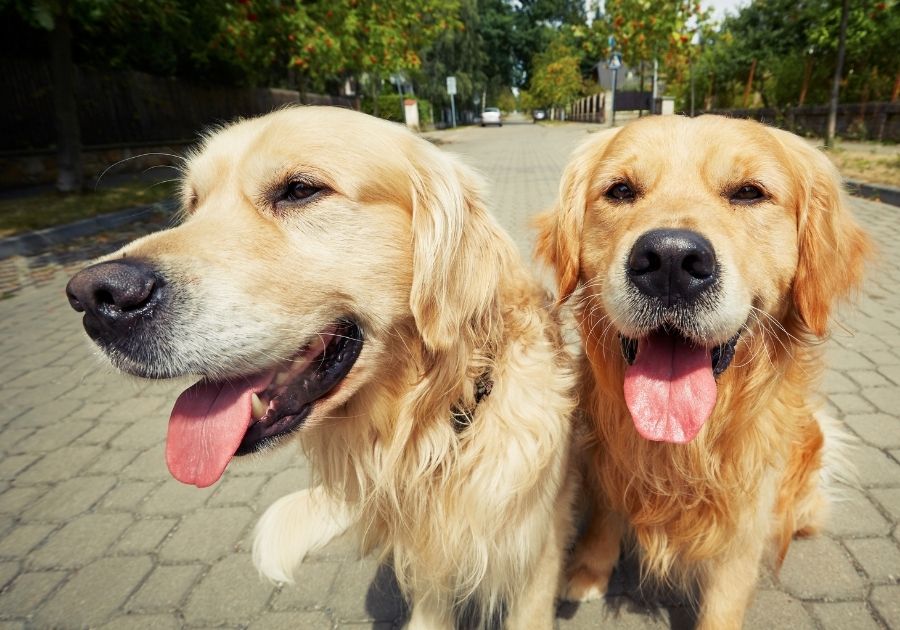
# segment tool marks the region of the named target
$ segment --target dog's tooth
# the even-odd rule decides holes
[[[259,419],[266,415],[267,409],[267,405],[263,403],[257,394],[253,393],[251,397],[252,415],[254,419]]]

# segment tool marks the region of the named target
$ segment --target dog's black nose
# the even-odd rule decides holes
[[[150,315],[154,304],[158,302],[163,282],[150,266],[141,261],[124,259],[93,265],[77,273],[67,284],[66,292],[70,305],[77,311],[85,313],[84,326],[89,335],[94,338],[105,334],[127,332],[137,320]]]
[[[717,272],[715,252],[710,242],[699,233],[687,230],[660,229],[647,232],[637,239],[629,255],[627,272],[631,281],[643,294],[664,300],[667,305],[691,302],[715,283]]]

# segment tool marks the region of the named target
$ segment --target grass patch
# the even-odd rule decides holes
[[[177,183],[171,182],[155,184],[142,181],[106,186],[98,190],[68,195],[50,192],[10,199],[0,199],[0,238],[68,223],[137,206],[158,202],[176,196]]]
[[[900,187],[900,154],[880,153],[860,147],[841,147],[826,153],[839,169],[845,178],[873,184],[884,184],[895,187]]]

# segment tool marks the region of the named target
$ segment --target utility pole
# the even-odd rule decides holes
[[[825,142],[825,147],[829,149],[833,148],[835,140],[836,130],[837,107],[839,98],[840,86],[846,48],[846,34],[848,21],[849,7],[849,0],[843,0],[839,37],[838,54],[830,99]]]

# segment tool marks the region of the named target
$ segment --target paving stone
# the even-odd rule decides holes
[[[818,603],[812,605],[813,614],[818,620],[821,626],[825,630],[879,630],[880,626],[875,620],[870,612],[863,602],[842,602],[838,603]]]
[[[125,607],[129,611],[146,611],[177,610],[199,577],[205,570],[204,565],[196,565],[157,566]]]
[[[194,486],[186,485],[171,479],[161,484],[147,499],[141,506],[141,510],[147,514],[160,514],[181,515],[203,506],[216,489],[213,487],[201,489]]]
[[[334,562],[303,562],[297,569],[294,584],[286,584],[281,587],[272,602],[272,609],[277,610],[301,610],[324,606],[335,581],[340,565]]]
[[[109,557],[100,559],[74,574],[71,578],[48,602],[36,615],[35,622],[39,627],[63,627],[99,625],[121,606],[151,570],[152,562],[149,557]]]
[[[118,542],[116,546],[117,551],[124,554],[139,554],[155,552],[161,543],[176,525],[177,520],[173,518],[144,518],[133,523]]]
[[[57,450],[68,445],[91,428],[92,424],[86,421],[69,421],[39,429],[26,438],[17,443],[13,453],[43,453]]]
[[[857,469],[860,483],[866,487],[884,485],[896,485],[900,479],[900,465],[881,451],[870,446],[862,445],[850,452],[850,459]]]
[[[215,564],[192,591],[188,602],[184,609],[184,620],[190,624],[200,624],[223,621],[234,624],[245,624],[262,612],[275,587],[261,580],[253,566],[249,554],[229,555]]]
[[[300,628],[307,630],[332,630],[333,624],[325,612],[312,611],[314,612],[271,612],[265,613],[258,619],[249,625],[249,630],[296,630]]]
[[[0,515],[0,540],[8,532],[12,529],[17,520],[10,515]],[[3,488],[5,491],[5,486]]]
[[[20,515],[23,510],[37,501],[43,495],[48,491],[48,487],[36,486],[24,486],[20,487],[14,486],[7,489],[0,497],[0,513]]]
[[[0,542],[0,557],[17,558],[26,557],[28,553],[44,540],[55,527],[49,524],[21,524],[10,531]]]
[[[800,600],[780,591],[765,590],[758,591],[747,612],[744,624],[746,628],[789,628],[793,630],[805,629],[814,630],[817,626]]]
[[[118,474],[133,462],[139,454],[139,451],[106,449],[101,452],[92,465],[83,471],[87,474]]]
[[[112,440],[111,444],[114,448],[121,449],[144,450],[155,445],[162,444],[165,440],[167,428],[167,423],[155,422],[156,418],[147,418],[135,422],[124,430]]]
[[[895,355],[895,361],[889,364],[885,363],[887,362],[878,363],[878,371],[886,377],[896,385],[900,385],[900,357]]]
[[[75,568],[85,565],[102,555],[133,521],[130,514],[87,514],[69,522],[58,531],[52,534],[44,545],[29,555],[27,562],[30,568],[44,569],[55,568]]]
[[[102,416],[103,421],[121,424],[132,424],[136,422],[147,423],[155,423],[164,429],[167,425],[169,412],[175,401],[166,397],[141,395],[139,391],[130,390],[124,386],[115,394],[106,393],[97,400],[111,400],[116,401]]]
[[[844,543],[858,563],[872,580],[877,582],[900,581],[900,549],[887,538],[866,538],[864,539],[847,539]]]
[[[47,402],[36,402],[29,411],[16,418],[14,427],[47,427],[51,425],[55,427],[68,421],[74,411],[81,407],[82,402],[65,397],[54,400],[48,400],[41,398]]]
[[[190,561],[213,561],[235,550],[235,546],[254,517],[252,511],[244,507],[231,507],[227,508],[209,508],[201,509],[183,518],[177,529],[165,542],[159,550],[159,557],[167,562]]]
[[[862,596],[864,588],[863,582],[844,551],[836,542],[826,537],[822,536],[811,539],[802,539],[794,541],[790,547],[780,573],[781,584],[787,592],[801,599],[821,599],[825,598],[842,599]]]
[[[75,419],[80,419],[95,420],[101,418],[106,410],[111,407],[111,403],[100,403],[92,401],[86,401],[81,407],[71,414],[70,418]],[[101,423],[94,428],[100,430],[100,427],[105,427],[107,431],[112,431],[113,434],[123,429],[122,426],[112,423]],[[85,438],[91,434],[86,434]]]
[[[69,479],[60,483],[31,505],[23,514],[23,519],[27,521],[34,520],[65,521],[91,508],[115,483],[115,478],[94,476],[95,477],[78,477]]]
[[[114,617],[111,621],[99,627],[105,630],[178,630],[184,627],[183,623],[177,615],[173,614],[128,614]]]
[[[52,483],[68,479],[79,473],[92,462],[96,460],[101,451],[100,447],[94,446],[69,446],[58,449],[50,456],[45,457],[15,477],[18,484],[46,483]]]
[[[248,505],[254,502],[259,495],[260,489],[267,479],[261,476],[246,476],[240,477],[232,475],[224,478],[215,486],[215,493],[206,504],[210,506],[218,506],[238,504]]]
[[[308,470],[304,468],[298,468],[294,467],[280,472],[274,475],[265,485],[260,492],[256,504],[259,509],[265,509],[278,499],[286,495],[300,490],[309,487],[310,477]]]
[[[18,576],[12,584],[0,594],[0,614],[24,617],[30,615],[65,578],[68,573],[61,571],[41,571],[43,572],[24,573]]]
[[[86,433],[78,438],[75,442],[76,444],[105,445],[114,437],[125,428],[121,425],[100,422]],[[99,417],[100,412],[95,413],[97,414],[84,416],[85,419],[91,419]]]
[[[7,584],[19,573],[20,567],[18,562],[0,562],[0,590]]]
[[[894,522],[900,521],[900,488],[872,488],[869,492],[878,502],[891,516]]]
[[[236,528],[210,529],[210,537],[249,541],[252,523],[273,500],[310,484],[310,469],[294,445],[262,457],[237,458],[214,490],[202,491],[185,486],[183,495],[166,470],[162,440],[173,400],[191,381],[154,383],[121,376],[91,356],[96,353],[61,294],[68,274],[81,264],[48,259],[39,269],[51,280],[0,302],[0,379],[9,395],[0,409],[0,560],[0,590],[0,630],[65,626],[126,628],[207,627],[299,627],[394,628],[396,619],[379,622],[340,619],[325,607],[334,596],[345,610],[355,605],[362,618],[393,617],[376,611],[390,608],[391,581],[367,573],[370,559],[359,561],[355,536],[343,536],[312,556],[300,569],[301,587],[248,597],[244,584],[261,586],[246,554],[247,542],[224,544],[221,561],[178,560],[175,564],[157,564],[177,532],[170,529],[197,514],[196,536],[213,508],[225,506],[254,509],[240,514]],[[878,619],[900,629],[895,607],[900,595],[890,582],[890,568],[900,541],[900,444],[897,439],[900,369],[900,264],[893,264],[870,279],[857,308],[842,308],[841,315],[851,333],[838,329],[828,346],[829,370],[823,388],[835,398],[825,406],[870,445],[856,455],[870,504],[857,492],[830,529],[842,537],[836,548],[799,563],[812,587],[835,581],[828,594],[805,601],[778,591],[778,584],[766,576],[746,627],[865,627],[866,595],[874,585],[870,611],[879,606]],[[534,239],[527,227],[527,216],[553,202],[565,156],[589,128],[575,124],[551,128],[523,126],[503,130],[527,135],[529,145],[508,144],[509,133],[485,143],[480,129],[452,131],[453,149],[485,169],[497,192],[496,215],[527,257]],[[103,552],[103,561],[132,562],[146,555],[160,573],[146,572],[131,582],[132,570],[116,571],[113,590],[95,576],[79,598],[70,595],[97,570],[95,563],[69,573],[22,573],[24,565],[58,534],[90,514],[127,516],[142,512],[149,502],[150,509]],[[558,621],[559,628],[685,628],[685,608],[653,608],[634,603],[628,596],[583,605]],[[900,216],[877,203],[853,200],[853,206],[880,241],[883,251],[895,258]],[[182,591],[186,600],[157,609],[164,612],[126,614],[139,595],[177,601],[164,593],[166,588]],[[160,567],[179,571],[211,561],[220,568],[181,588]],[[63,467],[75,447],[105,448],[79,473]],[[24,592],[50,603],[16,604],[16,618],[8,614],[7,595]],[[16,592],[18,582],[60,575],[48,596],[40,584]],[[76,478],[101,485],[99,494],[66,485]],[[59,501],[70,516],[47,518],[42,512]],[[847,569],[858,570],[859,591],[845,575]],[[16,264],[28,271],[35,260],[18,257]],[[800,540],[789,552],[788,563],[806,541]],[[244,559],[227,570],[221,564],[235,557]],[[127,595],[117,598],[115,589],[130,585]],[[183,533],[183,546],[193,545],[193,537]],[[104,486],[111,478],[116,485],[104,494]],[[871,579],[857,567],[883,577]],[[242,596],[251,603],[238,612]]]
[[[164,450],[158,446],[153,446],[148,449],[139,455],[127,466],[121,471],[121,475],[125,478],[147,480],[147,479],[172,480],[171,476],[166,467]]]
[[[40,456],[36,454],[22,454],[18,455],[11,455],[0,459],[0,479],[15,479],[18,473],[26,468],[37,460]]]
[[[666,630],[679,627],[678,623],[670,623],[671,610],[651,610],[637,604],[627,597],[616,597],[573,605],[574,613],[565,612],[557,614],[557,623],[560,630],[594,630],[598,628],[610,628],[630,630]],[[682,628],[690,625],[681,624]],[[568,605],[564,605],[568,611]]]
[[[873,413],[876,409],[871,402],[854,393],[829,394],[829,401],[834,404],[841,413],[845,415],[850,414]]]
[[[8,454],[13,453],[22,453],[18,448],[18,444],[35,433],[37,429],[31,427],[19,428],[10,428],[8,425],[3,431],[4,442],[3,447],[3,452]]]
[[[391,621],[399,618],[405,612],[405,605],[391,570],[372,558],[367,558],[356,562],[342,563],[335,581],[331,596],[329,597],[327,607],[334,611],[335,618],[342,622]]]
[[[891,585],[889,586],[876,586],[871,593],[870,600],[877,612],[887,624],[888,628],[900,628],[900,585]]]
[[[890,416],[886,414],[862,414],[848,416],[843,419],[849,427],[861,438],[870,444],[881,448],[888,447],[900,447],[900,418]]]
[[[856,393],[859,389],[858,384],[851,380],[844,373],[831,369],[825,371],[822,384],[822,391],[828,394],[849,393]]]
[[[874,370],[855,370],[848,372],[849,377],[857,384],[863,388],[880,387],[887,387],[891,386],[891,382],[885,378],[882,374]]]
[[[5,383],[4,387],[12,389],[42,387],[50,383],[59,382],[65,380],[70,374],[70,370],[62,367],[50,368],[52,367],[46,367],[29,371],[28,373],[18,378]]]
[[[890,532],[890,524],[884,519],[876,508],[861,492],[843,488],[841,500],[833,502],[825,530],[837,536],[861,535],[865,536],[886,535]]]
[[[878,409],[893,412],[900,408],[900,388],[896,387],[875,387],[863,389],[861,393],[863,397]]]
[[[361,555],[360,548],[360,542],[356,533],[351,530],[344,534],[333,539],[329,544],[322,548],[309,554],[308,559],[317,561],[321,560],[334,561],[340,561],[344,560],[355,562],[359,560]]]
[[[157,482],[147,481],[128,481],[126,482],[121,482],[106,495],[100,505],[102,509],[106,510],[119,511],[134,510],[142,503],[144,499],[157,484]]]
[[[837,367],[844,370],[864,369],[862,370],[873,369],[874,364],[861,354],[854,351],[832,345],[828,349],[826,357],[827,365]]]

